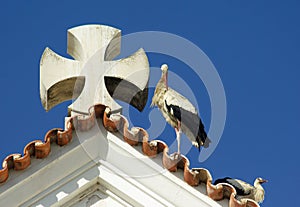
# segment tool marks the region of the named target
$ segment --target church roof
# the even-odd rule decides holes
[[[118,114],[110,114],[109,107],[99,104],[90,108],[90,114],[85,116],[81,115],[77,115],[70,118],[66,121],[66,129],[55,128],[48,131],[45,136],[44,141],[36,140],[29,143],[24,147],[23,155],[19,154],[11,154],[4,159],[0,173],[0,187],[5,184],[9,176],[11,170],[19,171],[24,170],[30,166],[32,158],[41,159],[45,158],[50,154],[52,143],[61,146],[67,145],[72,139],[72,134],[75,129],[83,132],[88,131],[96,124],[96,120],[102,120],[103,125],[106,130],[113,133],[117,132],[121,133],[125,142],[132,146],[139,146],[144,154],[150,157],[156,157],[162,152],[162,165],[171,172],[175,173],[178,169],[182,169],[184,181],[195,188],[201,184],[206,185],[206,195],[216,201],[228,198],[230,207],[239,206],[250,206],[254,207],[260,206],[254,201],[249,199],[239,200],[235,199],[235,189],[230,185],[223,184],[213,185],[212,182],[213,179],[209,170],[204,168],[190,168],[190,161],[183,155],[176,159],[168,154],[169,150],[167,144],[162,141],[158,140],[149,141],[149,137],[147,132],[145,129],[138,127],[134,127],[129,130],[128,127],[129,125],[126,117]]]

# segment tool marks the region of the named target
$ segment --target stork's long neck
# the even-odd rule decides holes
[[[165,93],[168,89],[167,82],[167,72],[164,72],[163,70],[161,77],[161,78],[157,84],[155,90],[153,98],[152,96],[152,101],[151,106],[159,105],[160,104],[164,104],[163,100],[162,96],[163,97]]]
[[[168,72],[166,71],[165,70],[162,74],[162,78],[164,82],[164,84],[167,90],[168,88]]]
[[[264,200],[264,194],[265,192],[261,184],[262,183],[256,182],[254,184],[255,190],[255,194],[254,196],[256,201],[260,203]]]

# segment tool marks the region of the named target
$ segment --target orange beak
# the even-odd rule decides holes
[[[268,180],[263,179],[259,182],[264,183],[268,182]]]

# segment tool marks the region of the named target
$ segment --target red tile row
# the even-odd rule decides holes
[[[73,130],[87,131],[93,127],[96,123],[96,118],[102,118],[102,122],[105,129],[111,132],[120,132],[123,136],[124,141],[131,145],[137,145],[142,142],[142,150],[144,154],[150,157],[154,157],[159,153],[163,152],[163,158],[162,163],[165,168],[172,172],[176,172],[178,168],[183,169],[184,177],[185,182],[192,186],[196,186],[202,183],[206,184],[207,195],[214,200],[221,200],[228,197],[230,207],[259,207],[259,205],[254,201],[250,199],[237,200],[235,197],[236,193],[235,189],[229,184],[222,184],[212,185],[212,177],[209,171],[203,168],[194,168],[190,169],[190,162],[185,156],[181,155],[176,157],[168,154],[169,150],[168,146],[164,142],[159,140],[149,141],[149,137],[147,131],[139,127],[134,127],[129,130],[128,127],[129,126],[128,121],[123,115],[115,114],[111,114],[110,109],[101,103],[90,108],[90,115],[78,115],[70,118],[67,124],[67,129],[63,130],[58,128],[50,130],[45,136],[44,142],[39,140],[33,141],[26,145],[24,149],[23,156],[20,154],[12,154],[6,157],[2,164],[2,168],[0,171],[0,183],[4,183],[8,178],[10,169],[19,170],[25,170],[31,163],[31,156],[40,159],[47,157],[51,150],[51,143],[55,143],[60,146],[68,144],[72,139],[72,134]]]

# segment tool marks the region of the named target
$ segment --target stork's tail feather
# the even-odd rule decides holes
[[[211,142],[211,141],[207,136],[206,139],[204,141],[203,143],[202,141],[203,145],[204,148],[208,148]]]
[[[198,144],[195,140],[194,142],[193,140],[192,145],[199,149],[200,152],[200,147],[199,142]]]
[[[208,148],[211,142],[211,140],[206,136],[204,139],[202,135],[200,138],[199,134],[196,139],[197,140],[197,144],[192,144],[195,145],[199,150],[200,152],[200,146],[203,146],[204,148]]]
[[[211,141],[207,135],[207,134],[204,129],[204,126],[201,121],[199,127],[198,135],[196,139],[200,146],[203,146],[204,148],[208,148],[211,142]]]

